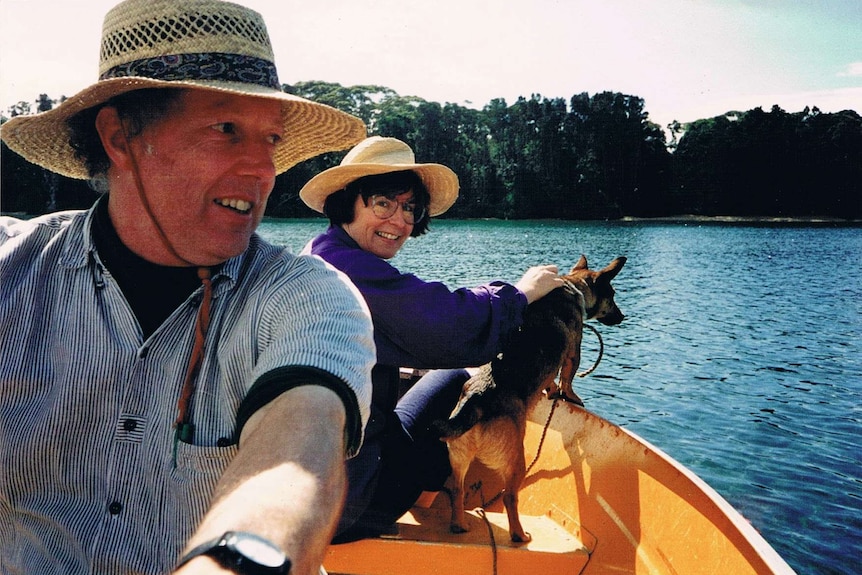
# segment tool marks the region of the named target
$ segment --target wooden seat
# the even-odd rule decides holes
[[[453,534],[449,532],[449,513],[447,509],[415,507],[398,521],[399,534],[330,546],[323,566],[331,574],[373,575],[490,575],[494,573],[495,555],[498,575],[521,575],[527,573],[580,573],[589,559],[589,549],[576,537],[546,516],[520,516],[523,526],[533,539],[527,544],[515,544],[510,541],[506,514],[499,512],[486,512],[488,523],[475,511],[468,512],[469,533]]]

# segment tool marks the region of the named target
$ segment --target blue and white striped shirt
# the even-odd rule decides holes
[[[358,449],[371,400],[370,371],[375,359],[370,316],[351,283],[316,258],[295,256],[254,236],[247,252],[226,262],[214,279],[211,322],[191,410],[196,428],[194,445],[179,443],[174,461],[174,424],[178,400],[193,343],[193,329],[202,289],[194,293],[146,340],[118,285],[101,263],[90,239],[92,211],[53,214],[26,221],[0,217],[0,574],[109,574],[168,573],[206,510],[213,487],[238,450],[234,439],[237,410],[256,381],[291,366],[321,370],[343,384],[341,394],[348,409],[348,440],[352,453]]]

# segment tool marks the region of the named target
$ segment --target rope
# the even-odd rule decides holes
[[[558,400],[554,399],[551,406],[548,417],[544,426],[535,457],[527,468],[525,476],[530,472],[538,460],[541,452],[542,447],[546,437],[547,432],[555,410],[558,404]]]
[[[482,506],[475,509],[475,511],[484,521],[488,530],[490,545],[492,550],[493,564],[493,575],[497,575],[497,550],[496,543],[491,523],[484,510],[498,500],[502,495],[505,490],[501,490],[493,497],[487,501],[483,502]],[[555,410],[558,404],[558,399],[554,399],[547,419],[543,428],[536,454],[532,461],[527,468],[525,475],[526,477],[539,459],[546,435]],[[480,487],[480,495],[481,493],[481,485]]]
[[[484,520],[488,531],[491,549],[492,551],[492,571],[493,575],[497,575],[498,569],[498,560],[496,543],[492,526],[483,508],[478,508],[476,511],[479,516]]]
[[[584,323],[583,325],[588,328],[597,336],[599,343],[599,350],[598,355],[593,365],[588,369],[584,371],[576,373],[576,377],[584,377],[590,374],[595,371],[599,364],[602,358],[603,354],[604,346],[602,337],[598,330],[590,324]]]
[[[195,391],[195,378],[203,361],[205,340],[210,321],[210,309],[212,298],[212,285],[209,268],[199,266],[198,275],[202,282],[204,289],[202,299],[195,324],[194,344],[178,404],[178,415],[176,423],[179,438],[188,443],[192,442],[194,430],[190,415],[190,404]]]
[[[563,396],[556,393],[553,397],[553,402],[547,419],[545,423],[536,453],[532,461],[527,468],[524,476],[527,476],[539,459],[549,426],[558,402]],[[598,356],[594,363],[589,369],[576,373],[577,377],[584,377],[595,371],[602,359],[604,346],[602,338],[598,330],[591,325],[585,323],[584,326],[589,328],[597,337],[599,341],[599,351]],[[493,497],[482,504],[481,509],[485,509],[497,501],[502,495],[503,489]]]
[[[483,501],[482,505],[474,510],[484,520],[489,536],[489,540],[492,552],[492,571],[493,575],[497,575],[498,571],[498,561],[496,541],[493,532],[492,524],[488,518],[485,510],[499,499],[505,491],[501,489],[494,497],[487,501]],[[560,399],[559,395],[554,398],[546,421],[544,425],[535,456],[527,468],[525,473],[525,477],[528,475],[539,459],[546,436],[554,413]],[[589,328],[597,337],[599,342],[599,350],[598,355],[593,365],[588,369],[576,374],[577,377],[585,377],[595,371],[602,359],[604,347],[603,340],[597,329],[591,325],[584,323],[584,326]]]
[[[190,406],[196,388],[195,378],[203,361],[206,336],[209,327],[212,296],[211,270],[207,267],[200,265],[197,269],[197,274],[203,285],[203,294],[194,329],[194,342],[178,404],[178,414],[175,424],[174,453],[174,464],[176,460],[178,442],[192,443],[194,436],[194,425],[191,421]],[[145,190],[137,158],[132,148],[123,118],[119,118],[120,124],[138,197],[156,231],[161,242],[172,256],[190,266],[195,265],[181,256],[169,239],[161,224],[155,216]]]
[[[537,451],[532,461],[526,469],[525,476],[526,477],[539,459],[549,426],[556,408],[558,404],[559,398],[554,398],[548,417],[544,425],[537,450]],[[485,509],[497,501],[502,495],[504,490],[500,490],[496,495],[489,500],[483,503],[480,509],[484,510]]]
[[[169,251],[171,255],[189,266],[194,265],[180,255],[168,238],[158,219],[156,218],[144,189],[143,181],[141,177],[139,165],[126,130],[124,119],[119,119],[130,163],[132,173],[138,197],[144,208],[150,221],[156,229],[159,238],[164,247]]]

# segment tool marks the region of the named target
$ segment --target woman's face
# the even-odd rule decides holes
[[[382,219],[375,214],[371,204],[374,197],[370,198],[367,207],[361,194],[357,196],[354,206],[354,218],[352,222],[343,224],[343,228],[357,243],[361,248],[383,259],[389,259],[394,257],[409,237],[414,225],[406,222],[403,206],[413,202],[414,195],[412,191],[407,191],[388,200],[399,205],[389,218]]]

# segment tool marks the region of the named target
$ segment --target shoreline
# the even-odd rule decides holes
[[[779,224],[802,225],[829,225],[862,226],[862,219],[856,218],[845,218],[818,216],[804,217],[764,216],[710,216],[689,214],[649,217],[631,216],[623,216],[616,218],[576,219],[568,220],[556,218],[527,218],[523,219],[511,218],[485,218],[481,217],[465,218],[456,218],[443,217],[438,220],[487,221],[550,221],[591,222],[660,223],[673,223],[686,224],[690,223],[707,224],[711,223],[734,224],[770,225]],[[270,216],[265,214],[264,219],[275,220],[294,220],[326,219],[322,216],[294,217]],[[42,214],[30,214],[22,212],[12,212],[0,211],[0,216],[7,216],[22,219],[30,219]]]
[[[785,224],[850,225],[862,225],[862,219],[829,217],[818,216],[806,217],[760,216],[713,216],[691,215],[677,215],[673,216],[642,217],[628,216],[621,217],[618,221],[643,223],[648,222],[679,223],[717,223],[740,224]]]

